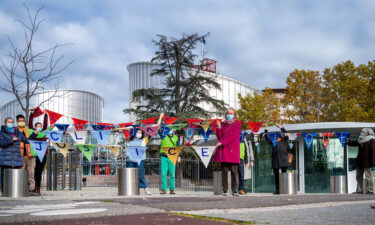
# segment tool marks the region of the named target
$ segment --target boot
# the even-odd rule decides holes
[[[41,195],[40,188],[41,187],[36,187],[34,191],[35,193],[39,194],[39,197]]]

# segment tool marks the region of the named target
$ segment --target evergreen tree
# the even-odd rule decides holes
[[[157,115],[160,112],[171,112],[177,117],[195,117],[208,118],[214,115],[223,113],[225,106],[224,102],[209,95],[209,88],[221,89],[220,85],[216,80],[216,75],[211,73],[207,73],[200,70],[205,66],[202,61],[196,65],[198,56],[194,52],[199,43],[205,43],[208,34],[202,35],[194,34],[183,34],[180,39],[163,35],[158,35],[158,40],[153,41],[158,48],[151,62],[156,64],[157,68],[149,75],[154,76],[162,76],[164,80],[162,88],[139,89],[132,92],[132,101],[138,103],[137,107],[123,110],[126,113],[133,113],[140,119]],[[205,110],[202,104],[208,104],[212,110]]]

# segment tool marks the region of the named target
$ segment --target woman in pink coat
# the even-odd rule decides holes
[[[238,117],[236,112],[233,108],[229,108],[226,113],[224,122],[222,124],[218,123],[217,135],[218,143],[216,147],[216,151],[212,161],[221,163],[222,176],[223,196],[227,196],[228,186],[228,179],[227,175],[229,170],[231,173],[231,187],[233,196],[238,196],[237,190],[237,186],[238,166],[240,162],[240,142],[241,122],[237,120]]]

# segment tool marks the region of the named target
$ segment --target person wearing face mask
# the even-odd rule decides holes
[[[35,172],[36,158],[37,157],[33,156],[30,144],[29,144],[26,139],[25,141],[21,141],[20,146],[21,156],[22,154],[23,160],[23,168],[27,170],[28,171],[28,175],[29,191],[31,196],[36,196],[35,189],[35,180],[34,176]],[[26,138],[27,139],[31,138],[29,137],[35,132],[27,126],[26,125],[26,121],[24,116],[20,114],[16,116],[17,124],[17,128]]]
[[[216,146],[216,151],[213,157],[213,161],[221,163],[222,176],[223,196],[227,196],[228,186],[228,171],[232,172],[231,173],[231,188],[233,196],[238,196],[237,190],[238,184],[237,180],[238,174],[238,166],[240,163],[240,142],[241,122],[237,120],[238,117],[236,111],[232,108],[228,108],[225,117],[225,119],[222,124],[218,122],[217,136],[218,142]]]
[[[176,167],[169,158],[163,149],[163,147],[175,147],[179,146],[179,136],[175,135],[173,130],[170,130],[167,136],[164,137],[161,142],[161,147],[160,151],[161,159],[161,190],[160,194],[166,194],[167,186],[167,176],[169,172],[170,179],[169,186],[170,194],[175,194],[175,173]]]
[[[144,155],[140,164],[138,166],[138,163],[129,159],[128,151],[125,152],[125,153],[127,157],[126,163],[126,167],[129,168],[139,168],[138,175],[139,173],[139,188],[142,189],[146,196],[147,195],[151,195],[151,193],[147,188],[147,183],[145,175],[144,162],[146,158],[146,154]],[[139,129],[140,130],[137,130],[136,134],[131,137],[127,145],[130,146],[140,146],[145,147],[148,143],[148,138],[143,131]]]
[[[137,162],[131,161],[128,152],[126,151],[125,153],[127,157],[126,163],[126,167],[129,168],[139,168],[139,173],[138,171],[139,177],[139,188],[142,189],[145,195],[151,195],[151,192],[148,190],[147,185],[146,177],[145,176],[144,161],[146,158],[146,153],[139,166]],[[139,146],[146,147],[149,141],[149,139],[146,135],[142,130],[138,129],[135,135],[132,136],[127,144],[127,146]],[[157,126],[161,124],[162,119],[164,115],[165,114],[161,113],[157,124],[154,124]],[[130,127],[120,128],[123,130],[128,130],[132,129],[131,125]]]
[[[291,150],[290,147],[288,143],[288,136],[285,134],[287,133],[286,129],[277,124],[275,125],[283,132],[280,136],[277,141],[276,146],[274,146],[271,138],[269,134],[268,133],[268,126],[269,125],[265,124],[265,131],[263,135],[268,143],[272,145],[272,157],[271,155],[273,174],[274,172],[275,184],[275,188],[276,190],[274,194],[278,195],[279,193],[280,195],[279,188],[279,175],[280,169],[282,173],[288,172],[287,171],[287,169],[289,165],[288,158],[288,152],[292,151]]]
[[[51,131],[54,127],[54,125],[50,126],[47,127],[48,121],[48,114],[44,114],[44,119],[43,124],[39,122],[35,123],[34,127],[33,124],[34,114],[33,111],[30,115],[29,128],[34,129],[36,130],[30,135],[29,140],[43,141],[47,141],[47,139],[46,134],[42,131]],[[37,156],[37,155],[32,146],[30,146],[31,148],[31,152],[32,156],[36,158],[35,163],[34,176],[35,184],[35,188],[33,191],[33,195],[39,196],[41,195],[40,190],[42,177],[42,173],[44,169],[46,163],[47,157],[47,150],[44,157],[42,161],[41,162]]]
[[[357,141],[352,141],[348,140],[348,146],[358,146],[358,154],[356,160],[357,169],[356,172],[357,188],[355,194],[363,194],[365,193],[370,194],[374,194],[374,190],[373,177],[371,168],[375,165],[375,140],[374,131],[370,128],[363,128]],[[367,190],[363,190],[363,174],[367,182],[366,189]]]
[[[14,122],[12,118],[8,117],[4,120],[5,125],[1,126],[0,137],[0,156],[1,178],[0,182],[1,184],[1,191],[3,190],[3,186],[4,182],[3,181],[4,169],[13,168],[20,168],[23,166],[23,162],[22,157],[20,151],[20,141],[26,139],[19,130],[14,127]]]

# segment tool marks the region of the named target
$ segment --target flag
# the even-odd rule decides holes
[[[69,132],[74,141],[78,144],[85,144],[86,142],[87,135],[87,131],[73,131]]]
[[[340,144],[341,142],[343,149],[346,143],[348,138],[349,138],[350,134],[350,132],[336,132],[336,135],[340,141]]]
[[[97,149],[97,145],[87,144],[75,144],[75,145],[83,154],[87,159],[90,163],[92,159],[92,157],[93,155],[95,150]]]
[[[186,124],[188,123],[183,123],[185,124],[176,124],[172,125],[168,125],[167,124],[168,128],[175,130],[180,130],[188,125]]]
[[[111,151],[114,155],[116,158],[119,154],[119,151],[121,147],[122,146],[114,145],[104,145],[105,148]]]
[[[145,153],[147,149],[147,147],[137,146],[128,146],[127,149],[127,154],[129,158],[130,161],[137,162],[139,166],[141,162],[145,157]]]
[[[223,120],[221,119],[213,119],[208,121],[211,121],[210,125],[212,130],[216,133],[217,133],[218,126],[218,122],[220,122]]]
[[[112,130],[112,129],[114,126],[114,124],[110,123],[96,123],[100,126],[104,126],[103,130]]]
[[[183,146],[178,146],[180,147],[165,147],[161,148],[165,151],[165,153],[174,165],[176,165],[177,160],[180,153],[183,148]]]
[[[133,125],[133,122],[129,122],[127,123],[123,123],[117,124],[122,128],[128,127]],[[130,138],[130,134],[131,134],[129,130],[122,130],[123,133],[126,139],[129,140]]]
[[[210,121],[203,121],[203,120],[199,122],[193,122],[193,124],[198,125],[199,125],[206,133],[209,128],[210,126]]]
[[[55,126],[61,131],[66,131],[70,125],[68,124],[60,124],[56,123]]]
[[[329,143],[330,139],[333,135],[333,133],[331,132],[329,133],[322,133],[322,141],[325,148],[328,148]]]
[[[164,116],[163,119],[164,119],[164,123],[168,125],[174,123],[178,118],[168,116]]]
[[[40,108],[39,106],[35,108],[33,112],[34,116],[34,118],[38,117],[44,114],[44,113]]]
[[[85,123],[86,125],[88,121],[87,120],[83,120],[74,118],[71,119],[74,121],[74,126],[77,131],[80,131],[85,129]]]
[[[157,117],[151,117],[153,118],[149,118],[141,121],[142,123],[142,124],[146,125],[155,124],[155,119],[156,121]]]
[[[207,168],[211,159],[211,158],[215,151],[216,147],[214,146],[200,146],[198,147],[194,147],[194,149],[197,154],[205,166]]]
[[[310,149],[313,142],[314,137],[318,135],[315,133],[303,133],[302,135],[308,149]]]
[[[203,137],[205,142],[207,142],[210,136],[213,131],[212,129],[205,131],[202,129],[201,128],[200,132]]]
[[[57,149],[65,158],[70,148],[70,144],[68,143],[60,143],[52,142],[52,143],[56,150]]]
[[[162,140],[163,138],[164,140],[164,137],[168,135],[168,134],[171,129],[169,127],[165,125],[161,125],[161,128],[159,130],[159,134]]]
[[[98,142],[99,145],[104,145],[108,144],[108,139],[110,135],[111,131],[109,130],[93,130],[95,131],[90,131],[90,132],[93,136]]]
[[[91,125],[93,129],[93,130],[98,131],[99,131],[103,130],[106,126],[106,125],[92,124]]]
[[[250,129],[253,133],[257,133],[259,131],[263,124],[262,122],[248,122],[249,127]]]
[[[50,125],[52,125],[56,123],[63,115],[52,111],[50,111],[46,109],[45,111],[46,111],[49,117]]]
[[[203,120],[200,119],[187,119],[188,123],[188,126],[192,128],[198,128],[198,125],[194,124],[194,122],[199,122]]]
[[[160,127],[160,125],[150,125],[142,127],[138,128],[140,129],[147,135],[151,137],[154,137],[158,131]]]
[[[31,145],[33,149],[37,154],[39,161],[42,162],[45,155],[48,144],[49,143],[44,141],[40,141],[28,140],[29,144]]]
[[[62,138],[64,134],[64,131],[57,130],[59,131],[44,131],[44,132],[49,140],[49,141],[54,142],[61,142]]]
[[[274,148],[275,146],[276,148],[278,138],[280,137],[280,133],[268,133],[269,136],[272,142]]]
[[[189,142],[191,141],[193,136],[195,133],[197,129],[197,128],[186,127],[184,131],[185,135],[185,141],[186,139],[187,143],[191,143]]]

